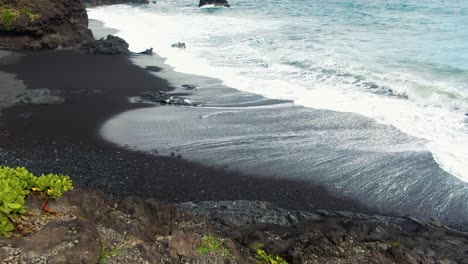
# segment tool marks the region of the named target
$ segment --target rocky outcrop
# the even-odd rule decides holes
[[[187,49],[186,48],[186,44],[181,42],[177,42],[179,43],[175,43],[170,46],[173,48]]]
[[[61,91],[52,90],[46,89],[48,88],[44,88],[42,89],[37,89],[27,90],[23,93],[17,96],[14,102],[16,104],[34,104],[38,105],[43,104],[55,104],[62,103],[66,100],[61,96]]]
[[[412,218],[400,218],[344,212],[326,211],[305,212],[285,210],[263,201],[233,201],[186,203],[177,206],[156,201],[129,197],[119,200],[95,191],[77,186],[74,190],[55,200],[49,200],[49,208],[53,213],[47,213],[40,210],[43,198],[37,195],[31,195],[26,204],[29,213],[22,217],[13,238],[7,239],[0,236],[0,259],[5,263],[235,263],[271,263],[260,261],[259,248],[271,256],[278,256],[290,263],[454,263],[467,264],[468,234],[447,227],[436,221],[424,221]]]
[[[33,1],[25,0],[3,0],[0,4],[0,48],[15,49],[53,49],[59,47],[71,47],[76,46],[85,41],[92,39],[92,34],[88,27],[88,19],[84,3],[80,0],[37,0]]]
[[[347,212],[322,210],[311,212],[288,210],[278,208],[267,202],[261,201],[207,201],[196,203],[183,203],[178,206],[198,216],[205,218],[226,236],[243,245],[251,248],[254,244],[263,245],[264,250],[271,254],[281,256],[290,263],[464,263],[468,263],[466,248],[468,244],[468,233],[452,229],[435,220],[425,221],[414,218],[403,218]]]
[[[142,93],[139,98],[138,102],[150,102],[163,104],[176,105],[194,106],[198,106],[200,104],[194,104],[190,101],[181,97],[171,95],[165,92],[161,91],[149,91]]]
[[[221,6],[226,7],[230,7],[230,5],[227,0],[200,0],[199,5],[199,7],[207,5]]]
[[[130,53],[129,49],[129,44],[123,39],[119,37],[111,35],[108,35],[106,39],[94,40],[86,42],[82,45],[81,50],[86,53],[91,54],[97,54],[118,55],[129,55]]]
[[[27,209],[32,212],[22,219],[21,227],[12,238],[8,239],[0,236],[0,263],[168,263],[255,263],[254,259],[245,251],[241,251],[242,247],[239,243],[227,238],[216,238],[222,245],[223,251],[213,250],[207,253],[199,249],[202,244],[214,231],[208,223],[203,219],[193,216],[188,212],[180,210],[173,206],[152,200],[143,200],[130,197],[120,201],[91,190],[77,188],[59,199],[49,201],[49,206],[53,214],[43,212],[34,208],[40,208],[42,201],[39,196],[31,196],[27,202]]]
[[[85,3],[91,6],[109,5],[122,4],[147,4],[151,1],[147,0],[84,0]]]
[[[150,49],[146,49],[145,51],[137,53],[137,54],[148,55],[152,55],[153,53],[153,48],[148,48]]]

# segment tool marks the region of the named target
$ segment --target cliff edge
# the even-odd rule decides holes
[[[0,3],[0,49],[50,49],[60,47],[71,47],[76,46],[85,41],[94,39],[92,33],[88,28],[88,18],[85,5],[82,0],[37,0],[33,1],[23,0],[2,0]]]

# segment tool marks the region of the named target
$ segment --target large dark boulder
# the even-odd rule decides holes
[[[82,45],[81,50],[85,52],[85,53],[94,54],[120,55],[129,55],[130,51],[128,50],[129,44],[123,39],[112,35],[108,35],[106,39],[103,38],[99,40],[95,40],[87,42]]]
[[[106,5],[125,4],[148,4],[149,2],[149,0],[84,0],[85,3],[92,6]]]
[[[200,0],[199,5],[199,7],[207,5],[212,5],[219,6],[230,7],[230,5],[227,0]]]
[[[40,49],[50,49],[60,47],[71,47],[76,46],[84,41],[93,39],[92,32],[88,29],[88,18],[84,3],[80,0],[2,0],[0,4],[0,48],[15,49],[25,49],[29,48]]]

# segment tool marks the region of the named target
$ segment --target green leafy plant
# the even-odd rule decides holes
[[[55,199],[61,196],[65,192],[73,189],[72,182],[68,176],[51,174],[40,177],[35,176],[23,167],[14,168],[8,167],[0,167],[0,234],[6,237],[9,237],[9,233],[14,230],[14,224],[18,219],[20,215],[26,213],[25,200],[31,191],[43,192],[47,197]]]
[[[202,238],[201,244],[197,247],[198,252],[203,255],[209,255],[220,254],[223,256],[230,256],[232,255],[230,250],[224,245],[225,241],[222,239],[217,238],[212,235],[207,235]]]
[[[262,243],[256,242],[249,246],[255,253],[256,258],[259,264],[287,264],[287,262],[282,258],[276,255],[272,255],[268,254],[262,249],[264,245]]]
[[[20,17],[21,13],[19,10],[8,5],[4,5],[0,7],[0,17],[4,24],[7,30],[8,29],[9,30],[11,26],[11,24],[15,21]]]
[[[14,226],[12,222],[3,214],[0,213],[0,235],[7,237],[9,237],[9,233],[14,230]]]
[[[3,23],[4,24],[6,29],[9,30],[11,29],[11,25],[22,16],[27,16],[32,23],[41,17],[39,14],[34,13],[27,7],[15,7],[8,4],[4,4],[0,1],[0,19]]]
[[[38,191],[46,193],[49,197],[55,199],[63,195],[64,191],[65,192],[73,189],[72,183],[69,176],[50,174],[46,175],[43,175],[37,178],[35,187],[31,189],[34,191]]]

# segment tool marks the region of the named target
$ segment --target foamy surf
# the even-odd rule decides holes
[[[313,18],[288,19],[273,19],[265,15],[254,17],[250,14],[236,16],[223,11],[214,15],[198,13],[197,9],[185,4],[178,9],[174,6],[183,2],[158,1],[162,5],[151,8],[119,6],[91,9],[88,16],[105,22],[105,26],[120,29],[119,35],[125,38],[131,45],[131,49],[138,51],[151,47],[178,71],[188,73],[219,78],[228,86],[278,99],[293,100],[297,104],[309,107],[356,113],[372,118],[383,124],[391,125],[410,135],[427,140],[426,145],[442,168],[463,181],[468,182],[468,134],[464,121],[464,113],[468,111],[468,72],[461,70],[446,69],[450,74],[413,62],[381,62],[378,55],[365,53],[366,49],[373,50],[385,48],[378,40],[373,40],[369,32],[362,33],[371,41],[355,43],[354,36],[338,27],[333,27]],[[171,49],[171,43],[187,42],[188,50]],[[361,32],[363,28],[351,24],[352,32]],[[388,57],[399,55],[397,50],[388,50]],[[359,46],[347,47],[339,46],[343,41]],[[373,42],[377,42],[376,46],[368,46]],[[314,24],[318,26],[307,31]],[[398,39],[398,34],[391,37]]]

